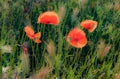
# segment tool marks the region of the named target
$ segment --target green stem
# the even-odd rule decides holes
[[[1,79],[2,75],[2,55],[1,57],[2,53],[1,48],[0,50],[0,79]]]

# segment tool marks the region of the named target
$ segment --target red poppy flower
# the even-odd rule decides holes
[[[83,28],[87,29],[89,32],[93,32],[97,26],[97,22],[92,20],[84,20],[86,21],[82,21],[80,24]]]
[[[27,26],[24,28],[24,32],[25,31],[27,36],[35,42],[37,43],[41,43],[40,37],[41,39],[41,33],[39,32],[34,34],[34,30],[29,26]]]
[[[46,11],[48,12],[45,12],[41,14],[40,15],[38,18],[38,19],[37,23],[50,24],[54,25],[58,25],[59,23],[59,18],[57,14],[55,12],[51,11]]]
[[[73,46],[77,48],[82,48],[83,47],[87,44],[87,40],[86,35],[84,32],[83,30],[82,32],[82,30],[78,28],[73,28],[75,29],[72,29],[69,33],[67,37],[67,41]]]

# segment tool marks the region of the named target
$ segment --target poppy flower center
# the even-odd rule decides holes
[[[46,24],[49,24],[50,22],[51,21],[47,21]]]
[[[77,41],[78,43],[80,39],[78,38],[80,37],[69,37],[69,41],[73,42],[73,43],[77,44]]]
[[[83,38],[78,34],[80,33],[76,34],[77,35],[73,36],[71,42],[74,42],[72,43],[76,44]]]
[[[79,40],[79,38],[75,38],[74,41],[78,42]]]

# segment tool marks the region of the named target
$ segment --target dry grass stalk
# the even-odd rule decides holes
[[[49,67],[45,67],[41,69],[39,73],[35,74],[33,77],[33,79],[46,79],[46,78],[50,71],[50,68]]]
[[[108,53],[111,48],[111,45],[106,45],[103,40],[100,40],[100,44],[97,46],[98,50],[97,52],[99,52],[97,54],[98,58],[102,61],[104,58]]]
[[[64,17],[66,13],[65,6],[66,5],[60,5],[59,8],[58,15],[61,22]]]
[[[47,44],[47,52],[48,52],[50,56],[55,56],[55,46],[53,42],[52,41],[48,41],[50,42]]]
[[[11,53],[13,48],[11,47],[13,46],[7,45],[3,45],[5,46],[1,46],[0,48],[3,54],[4,53]]]
[[[120,79],[120,74],[115,74],[115,75],[114,79]]]

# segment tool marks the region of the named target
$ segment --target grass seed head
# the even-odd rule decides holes
[[[120,74],[115,74],[115,75],[114,79],[120,79]]]
[[[61,6],[60,4],[58,14],[60,21],[62,21],[64,17],[66,12],[65,5],[63,5]]]
[[[55,56],[55,46],[53,42],[52,41],[48,41],[50,42],[47,44],[47,52],[48,52],[50,56]]]
[[[46,78],[50,71],[50,68],[49,67],[45,67],[41,69],[40,72],[34,75],[34,79],[46,79]]]
[[[111,45],[107,44],[107,46],[104,41],[102,39],[98,42],[100,42],[100,44],[98,44],[97,48],[98,48],[97,52],[99,52],[97,54],[98,58],[102,61],[107,54],[108,54],[110,49],[111,49]]]
[[[8,45],[3,45],[5,46],[1,46],[0,48],[3,53],[11,53],[13,49],[12,46]]]

